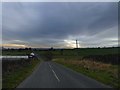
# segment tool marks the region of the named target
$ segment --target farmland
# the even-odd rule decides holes
[[[48,57],[48,55],[53,59],[57,59],[72,60],[80,60],[85,59],[97,61],[107,63],[116,64],[120,63],[118,62],[118,58],[120,55],[118,52],[119,48],[81,48],[79,49],[61,49],[55,50],[57,49],[43,50],[45,51],[41,50],[43,51],[36,50],[35,52],[42,56],[42,57],[45,56],[46,58],[46,54]]]
[[[34,51],[40,54],[43,54],[48,51],[51,51],[52,53],[55,57],[66,56],[77,56],[75,55],[79,56],[83,57],[81,56],[95,55],[99,55],[114,54],[118,54],[118,51],[120,48],[86,48],[72,49],[57,49],[51,48],[49,49],[42,49],[44,50],[40,49],[41,50],[37,49],[33,49]],[[7,50],[2,50],[2,55],[23,55],[28,54],[32,51],[29,49],[5,49]]]
[[[119,80],[118,73],[119,75],[119,70],[120,66],[119,65],[119,60],[118,62],[120,55],[118,52],[119,49],[117,48],[109,48],[97,49],[93,48],[95,49],[80,49],[74,50],[74,52],[69,51],[71,50],[65,50],[63,54],[63,56],[59,57],[59,56],[54,57],[53,61],[60,64],[64,65],[66,67],[73,69],[73,70],[88,76],[97,80],[113,87],[116,88],[120,87],[118,83],[120,82]]]
[[[113,87],[120,87],[118,84],[119,81],[118,76],[118,67],[119,69],[118,63],[119,63],[118,59],[120,55],[118,52],[120,48],[89,48],[71,49],[57,49],[49,48],[51,49],[39,50],[40,49],[27,50],[24,49],[20,50],[15,49],[13,50],[3,50],[2,55],[13,55],[11,56],[20,55],[27,55],[34,51],[35,53],[39,55],[39,57],[43,60],[52,60],[52,61],[63,65],[66,67],[73,69],[73,70],[81,73],[90,77]],[[23,78],[21,79],[17,79],[20,81],[18,81],[19,83],[29,75],[30,74],[28,74],[24,76],[24,73],[28,71],[30,69],[31,72],[38,62],[40,61],[36,60],[32,60],[31,62],[28,60],[29,61],[23,60],[20,61],[15,61],[11,62],[7,61],[3,61],[3,76],[4,74],[3,81],[3,87],[15,87],[19,84],[18,83],[16,84],[15,85],[16,81],[13,81],[18,77],[13,75],[16,75],[21,76],[21,73],[23,73]],[[13,82],[8,82],[8,81],[12,81]],[[30,73],[29,71],[28,73]],[[19,71],[21,72],[18,72]],[[9,83],[6,83],[7,82]]]
[[[6,50],[2,50],[2,55],[5,56],[21,56],[25,55],[30,54],[31,50],[19,49],[8,49]]]

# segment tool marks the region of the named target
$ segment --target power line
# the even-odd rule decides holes
[[[76,48],[78,48],[78,41],[76,39]]]

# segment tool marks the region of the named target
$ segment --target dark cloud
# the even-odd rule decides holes
[[[118,13],[117,8],[118,10],[117,3],[113,2],[112,3],[108,2],[100,3],[91,2],[81,3],[69,3],[65,2],[61,3],[56,3],[52,2],[48,3],[27,3],[23,2],[25,3],[3,3],[3,42],[9,40],[17,40],[26,41],[30,43],[32,46],[32,42],[38,46],[42,44],[43,45],[60,44],[60,41],[63,45],[64,40],[70,39],[74,39],[79,38],[80,41],[84,42],[89,41],[89,45],[90,44],[92,39],[97,40],[99,43],[99,40],[104,39],[104,37],[99,37],[102,36],[109,36],[105,38],[116,38],[118,38],[117,37],[116,33],[114,36],[112,32],[116,32],[117,34],[117,28],[115,31],[113,27],[117,27],[117,23],[118,17],[117,18]],[[99,33],[106,31],[104,35]],[[80,38],[83,36],[85,38]]]
[[[117,25],[118,24],[117,19],[118,21],[118,12],[117,14],[118,10],[117,7],[118,9],[117,3],[111,3],[111,4],[108,8],[108,9],[101,13],[103,14],[100,14],[100,17],[95,20],[89,27],[90,29],[94,30],[98,29],[97,30],[99,29],[100,30],[104,29],[103,30],[111,28]]]

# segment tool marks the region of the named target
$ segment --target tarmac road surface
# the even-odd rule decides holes
[[[99,82],[84,75],[76,72],[59,64],[55,63],[51,61],[43,61],[45,62],[41,62],[33,73],[20,84],[17,88],[110,88],[110,87]]]

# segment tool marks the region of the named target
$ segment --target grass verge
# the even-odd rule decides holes
[[[33,60],[32,59],[31,64],[26,65],[21,68],[16,69],[14,72],[10,72],[4,75],[3,74],[3,79],[2,88],[15,88],[26,78],[33,72],[36,67],[40,62],[40,60],[35,60],[37,59]]]
[[[96,79],[96,80],[101,82],[114,88],[120,88],[118,74],[118,66],[116,65],[106,64],[99,62],[92,61],[88,60],[69,60],[59,59],[55,59],[54,62],[56,62],[65,66],[69,68],[73,69],[73,70],[83,74],[94,79]]]

